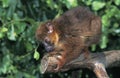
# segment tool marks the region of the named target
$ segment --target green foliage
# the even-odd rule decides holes
[[[94,10],[96,11],[104,7],[105,6],[105,2],[98,1],[94,1],[92,4],[93,11]]]
[[[38,60],[40,56],[39,52],[35,49],[34,55],[34,59]]]
[[[49,19],[53,19],[59,16],[65,11],[73,7],[79,6],[88,6],[93,12],[101,17],[102,21],[102,31],[103,31],[100,44],[96,46],[97,45],[93,45],[92,50],[95,51],[99,51],[116,49],[120,49],[120,45],[119,47],[120,41],[120,22],[119,24],[120,16],[120,10],[119,8],[120,4],[120,0],[112,0],[108,1],[100,0],[0,0],[0,58],[1,56],[0,63],[0,77],[13,78],[40,78],[38,77],[43,78],[43,76],[39,72],[40,54],[36,49],[36,45],[35,34],[36,29],[39,25],[39,23]],[[57,76],[59,78],[67,77],[68,78],[70,77],[69,74],[64,73],[66,74],[63,75],[59,73]],[[56,78],[51,74],[46,76],[46,78],[50,77],[51,78]],[[89,75],[85,75],[88,76],[85,78],[89,78]]]

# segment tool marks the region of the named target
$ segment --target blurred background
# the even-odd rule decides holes
[[[120,0],[0,0],[0,78],[74,78],[71,76],[72,72],[73,71],[69,71],[61,73],[51,74],[51,73],[43,75],[40,72],[39,68],[40,64],[41,52],[37,52],[37,48],[38,44],[35,38],[35,32],[40,23],[45,21],[49,19],[54,19],[54,18],[59,16],[65,12],[66,11],[74,7],[79,6],[86,6],[90,8],[95,14],[101,17],[102,23],[102,35],[100,43],[96,45],[91,46],[90,50],[93,52],[101,52],[107,50],[116,50],[120,49]],[[87,69],[79,69],[78,74],[79,78],[96,78],[94,73],[91,71]],[[117,68],[108,68],[107,71],[110,77],[111,78],[120,78],[120,67],[115,67]]]

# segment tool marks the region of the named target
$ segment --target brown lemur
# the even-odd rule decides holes
[[[55,70],[57,71],[61,68],[67,63],[76,58],[82,53],[84,53],[85,58],[87,58],[89,54],[88,47],[92,45],[93,44],[97,44],[99,41],[101,33],[101,21],[100,17],[97,16],[88,9],[89,8],[79,6],[79,7],[74,8],[66,12],[59,17],[52,20],[50,20],[44,23],[39,26],[36,32],[36,39],[44,44],[45,48],[49,55],[50,56],[59,55],[59,57],[57,58],[59,61]]]

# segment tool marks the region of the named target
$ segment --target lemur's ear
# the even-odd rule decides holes
[[[47,22],[46,26],[48,30],[48,33],[52,33],[54,30],[53,26],[51,22]]]

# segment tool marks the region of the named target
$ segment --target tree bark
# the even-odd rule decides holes
[[[96,74],[97,78],[109,78],[105,69],[105,68],[112,67],[120,66],[120,50],[111,50],[113,51],[108,51],[96,53],[90,53],[89,57],[88,58],[84,58],[84,54],[82,54],[77,58],[74,60],[73,60],[70,62],[64,65],[59,71],[66,71],[72,69],[83,68],[87,68],[91,70]],[[41,63],[41,67],[40,65],[41,71],[41,73],[52,72],[57,72],[52,69],[55,69],[58,62],[56,58],[54,57],[49,57],[47,54],[42,58]]]

